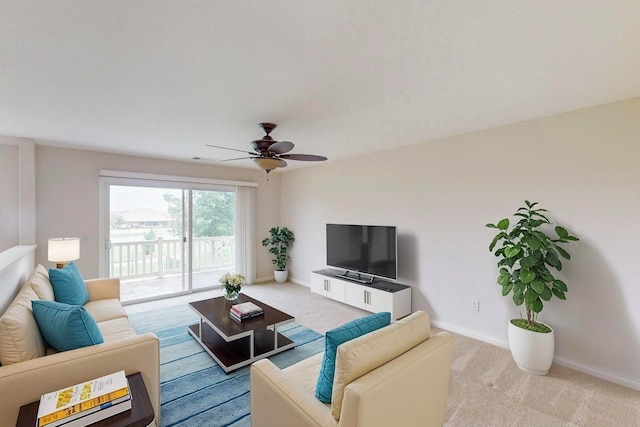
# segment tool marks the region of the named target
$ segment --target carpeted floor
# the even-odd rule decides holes
[[[509,351],[492,345],[456,335],[452,365],[450,386],[445,426],[542,426],[546,427],[565,426],[626,427],[640,426],[640,392],[555,364],[546,376],[530,375],[520,370],[514,362]]]
[[[227,375],[193,338],[187,333],[186,326],[198,322],[198,316],[184,304],[179,306],[132,314],[128,317],[138,333],[152,331],[160,338],[161,366],[160,370],[161,384],[161,426],[228,426],[239,427],[250,426],[249,377],[249,367],[244,367]],[[295,348],[271,357],[271,361],[281,368],[289,366],[314,354],[321,352],[324,348],[324,339],[322,335],[297,323],[291,323],[278,330],[297,344]]]
[[[449,396],[447,406],[446,427],[489,426],[537,426],[640,427],[640,392],[555,364],[547,376],[537,376],[526,374],[517,367],[508,350],[456,334],[453,355]],[[294,316],[297,322],[321,333],[368,313],[310,292],[309,288],[291,283],[280,284],[268,283],[243,287],[243,292]],[[168,308],[179,304],[185,306],[187,301],[208,298],[221,295],[221,290],[161,301],[126,307],[132,319],[135,313],[150,310],[163,304]],[[166,315],[158,319],[158,328],[167,328],[184,319],[176,319]]]

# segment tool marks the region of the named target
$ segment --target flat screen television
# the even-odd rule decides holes
[[[345,277],[355,278],[348,273],[353,272],[357,279],[362,274],[396,280],[397,276],[397,232],[395,226],[366,225],[334,224],[326,224],[327,266],[346,270]]]

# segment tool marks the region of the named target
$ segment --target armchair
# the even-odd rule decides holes
[[[403,319],[388,326],[347,342],[338,347],[332,401],[329,405],[321,402],[315,398],[316,382],[321,368],[323,353],[313,356],[285,369],[281,370],[266,358],[255,363],[251,366],[251,407],[253,427],[285,426],[298,427],[304,426],[367,427],[398,425],[405,427],[441,426],[445,418],[453,343],[453,335],[446,331],[430,336],[430,320],[427,313],[418,311]]]

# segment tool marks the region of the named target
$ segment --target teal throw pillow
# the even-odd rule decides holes
[[[89,301],[89,296],[85,282],[74,263],[70,262],[61,269],[49,269],[49,279],[52,285],[54,293],[55,301],[67,304],[76,305],[83,305]]]
[[[389,325],[391,317],[389,312],[381,312],[364,317],[353,321],[327,332],[325,338],[325,351],[319,376],[316,388],[316,398],[322,402],[327,403],[331,403],[337,349],[339,345],[350,340]]]
[[[32,303],[33,314],[37,324],[44,339],[49,345],[58,351],[65,351],[88,346],[105,342],[97,324],[93,318],[85,308],[81,306],[65,304],[53,301],[44,301],[34,300]]]

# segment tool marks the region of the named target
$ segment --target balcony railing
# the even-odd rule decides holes
[[[187,246],[182,239],[165,239],[161,237],[154,241],[113,242],[110,251],[110,277],[118,277],[124,280],[151,277],[162,277],[166,274],[174,274],[181,273],[187,262]],[[197,238],[193,239],[193,271],[201,271],[222,269],[232,267],[235,263],[235,236],[219,237]]]

